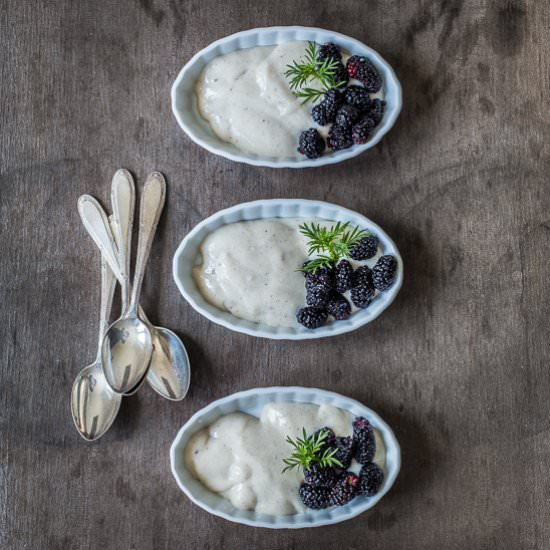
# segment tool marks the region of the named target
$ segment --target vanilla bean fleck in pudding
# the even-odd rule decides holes
[[[321,220],[298,218],[273,218],[227,224],[208,235],[201,245],[202,264],[193,267],[193,275],[201,293],[208,301],[220,309],[225,310],[240,318],[277,327],[297,327],[296,312],[305,300],[304,275],[298,270],[308,258],[306,237],[299,232],[299,225],[305,222],[328,223]]]
[[[284,466],[283,459],[289,456],[291,448],[286,439],[287,435],[293,438],[300,436],[304,428],[310,434],[326,426],[331,427],[337,436],[350,436],[352,432],[352,416],[347,412],[332,406],[307,404],[274,402],[264,405],[259,418],[243,413],[234,413],[223,416],[210,426],[198,432],[191,437],[185,448],[185,462],[192,475],[212,491],[218,493],[227,499],[238,509],[273,515],[287,515],[307,511],[299,496],[299,488],[304,479],[301,469],[281,473]],[[375,429],[376,453],[373,461],[384,470],[385,460],[385,449],[380,435]]]
[[[304,104],[292,94],[284,74],[287,64],[302,57],[306,46],[305,42],[294,41],[272,46],[265,46],[243,49],[215,58],[205,68],[196,83],[196,93],[200,113],[210,124],[214,132],[220,139],[232,143],[239,149],[262,156],[277,157],[299,157],[297,151],[298,137],[301,132],[311,126],[311,104]]]

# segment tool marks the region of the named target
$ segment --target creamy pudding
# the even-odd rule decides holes
[[[273,46],[264,46],[238,50],[216,58],[207,65],[196,82],[196,93],[200,114],[207,120],[218,137],[235,145],[239,149],[262,156],[277,157],[297,157],[298,137],[301,131],[311,126],[311,104],[304,104],[292,94],[284,74],[286,65],[303,56],[306,42],[293,41]]]
[[[225,310],[240,318],[277,327],[296,327],[296,311],[303,304],[305,295],[303,274],[297,270],[307,259],[307,239],[299,232],[299,225],[305,222],[320,221],[301,218],[272,218],[227,224],[210,234],[201,245],[202,264],[193,268],[194,279],[202,295],[211,303],[220,309]]]
[[[239,509],[274,515],[286,515],[305,512],[306,508],[300,498],[298,490],[303,480],[302,470],[282,471],[284,466],[283,459],[289,456],[291,448],[286,439],[287,435],[293,438],[301,435],[303,427],[309,434],[325,426],[331,427],[338,436],[350,436],[352,432],[352,415],[333,406],[275,402],[264,405],[259,418],[243,413],[234,413],[223,416],[210,426],[198,432],[191,437],[185,449],[185,463],[190,472],[210,490],[223,496]],[[380,434],[374,429],[377,450],[373,461],[383,469],[385,464],[385,449]]]

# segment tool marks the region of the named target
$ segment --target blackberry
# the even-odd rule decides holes
[[[384,478],[384,474],[381,468],[373,463],[366,463],[361,469],[359,476],[358,493],[367,496],[374,496],[379,490]]]
[[[352,437],[337,437],[335,441],[335,445],[338,449],[334,456],[337,459],[342,463],[344,469],[349,468],[353,457],[353,453],[355,448],[355,445]]]
[[[394,280],[397,264],[396,259],[390,255],[385,255],[380,257],[373,269],[372,272],[373,283],[375,288],[381,291],[385,290],[391,286]]]
[[[367,308],[370,304],[373,298],[374,298],[375,292],[373,288],[366,286],[357,286],[353,288],[352,287],[350,295],[352,303],[357,307],[363,309]]]
[[[347,129],[351,128],[354,122],[359,118],[360,114],[359,110],[355,107],[348,104],[344,104],[337,112],[335,120],[335,124]]]
[[[335,318],[335,320],[345,320],[349,318],[351,314],[351,306],[346,298],[341,294],[335,291],[333,291],[329,294],[325,308],[326,307],[327,312]]]
[[[363,83],[367,92],[374,93],[378,92],[382,85],[382,80],[377,70],[367,57],[354,55],[349,58],[347,62],[347,71],[350,78],[354,78]]]
[[[298,310],[296,316],[298,323],[309,329],[315,329],[320,327],[324,325],[328,318],[328,314],[326,310],[320,308],[314,307],[305,307]]]
[[[312,108],[312,119],[318,124],[322,126],[334,122],[338,108],[343,104],[344,100],[342,93],[337,90],[331,90],[324,95],[324,99]]]
[[[316,487],[306,484],[302,484],[299,490],[300,497],[305,506],[315,510],[327,508],[330,504],[331,495],[329,487]]]
[[[360,80],[358,75],[363,62],[366,58],[357,55],[353,55],[347,60],[346,67],[348,74],[349,78]]]
[[[325,149],[325,142],[323,138],[314,127],[300,133],[298,152],[305,155],[307,158],[314,159],[322,156]]]
[[[377,251],[378,245],[378,239],[374,235],[370,235],[359,240],[355,245],[350,252],[350,257],[355,260],[360,261],[369,259],[375,256]]]
[[[341,53],[338,47],[333,43],[326,43],[319,48],[319,52],[317,57],[319,61],[325,61],[326,59],[330,59],[341,60]]]
[[[323,308],[328,305],[330,289],[325,286],[320,284],[316,284],[307,288],[306,295],[306,302],[308,306],[313,306],[319,308]]]
[[[339,62],[333,74],[334,82],[338,84],[342,82],[346,83],[347,84],[349,80],[349,76],[346,68],[343,63]]]
[[[369,140],[371,131],[375,127],[375,123],[372,119],[368,117],[364,117],[352,127],[352,139],[355,144],[364,144]]]
[[[337,475],[335,470],[331,467],[322,467],[315,463],[310,465],[310,469],[304,468],[304,477],[307,484],[317,487],[333,487],[337,480]]]
[[[361,77],[360,79],[363,84],[368,92],[372,93],[376,93],[381,89],[382,85],[382,80],[380,75],[377,70],[371,62],[367,59],[362,71]]]
[[[372,100],[368,112],[368,118],[372,119],[374,126],[378,125],[382,119],[385,106],[385,101],[384,101],[377,98]]]
[[[373,460],[376,450],[376,446],[373,428],[368,420],[363,417],[356,417],[353,422],[353,436],[355,443],[355,448],[354,457],[359,463],[364,465]]]
[[[329,286],[323,281],[322,281],[314,275],[310,273],[306,276],[305,281],[305,285],[306,293],[310,291],[313,287],[319,286],[323,286],[326,288],[327,292],[330,290],[330,286]]]
[[[357,307],[366,309],[374,297],[375,293],[375,289],[372,280],[372,273],[369,267],[365,265],[366,266],[361,266],[353,273],[353,287],[351,290],[350,296],[353,304]]]
[[[330,504],[340,506],[345,505],[355,497],[357,493],[357,488],[359,484],[359,477],[355,474],[348,471],[343,474],[338,480],[330,492]]]
[[[335,288],[338,292],[342,293],[348,290],[352,287],[353,268],[350,262],[346,260],[342,260],[334,267]]]
[[[357,268],[353,274],[352,281],[352,287],[366,286],[372,288],[374,291],[374,286],[372,280],[372,271],[366,264]]]
[[[333,116],[335,117],[337,109],[344,103],[344,97],[341,91],[336,89],[332,89],[324,94],[324,98],[322,103],[324,103],[327,110],[333,112]]]
[[[313,121],[320,126],[324,126],[334,121],[335,117],[335,111],[327,109],[326,105],[322,102],[313,107],[311,112]]]
[[[335,444],[336,437],[333,430],[326,426],[316,431],[313,435],[315,439],[322,432],[327,432],[327,435],[323,443],[322,447],[321,452],[323,452],[329,447],[333,447]]]
[[[325,267],[320,267],[313,272],[309,271],[304,272],[306,280],[306,289],[316,285],[320,285],[324,286],[328,289],[333,288],[334,284],[334,269]],[[307,265],[307,261],[304,265]]]
[[[355,417],[352,423],[353,433],[354,437],[360,439],[364,434],[368,434],[372,429],[370,422],[365,417],[359,416]]]
[[[329,147],[334,151],[348,148],[352,146],[353,142],[351,136],[351,131],[349,128],[345,128],[334,123],[330,128],[327,142]]]
[[[344,94],[344,99],[348,104],[352,105],[358,109],[363,112],[369,110],[371,106],[371,100],[369,95],[365,88],[361,86],[354,85],[350,85],[345,89]]]

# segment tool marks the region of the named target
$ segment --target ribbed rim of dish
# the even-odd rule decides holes
[[[276,386],[255,388],[238,392],[214,401],[196,412],[179,430],[170,448],[170,457],[171,471],[178,485],[191,501],[208,512],[227,520],[255,527],[292,529],[318,527],[342,522],[353,518],[375,506],[391,488],[400,470],[401,464],[400,446],[392,429],[377,413],[356,400],[331,391],[313,388],[294,386]],[[177,454],[184,452],[182,447],[195,432],[209,425],[210,421],[201,424],[200,419],[220,407],[220,415],[246,410],[238,409],[229,410],[225,405],[229,403],[255,399],[269,394],[287,396],[295,399],[273,399],[276,401],[319,404],[329,404],[353,414],[365,416],[382,435],[387,454],[391,454],[392,467],[388,467],[386,458],[386,474],[380,491],[373,497],[362,497],[362,501],[355,500],[342,507],[285,516],[274,516],[241,511],[236,509],[234,513],[229,513],[211,506],[195,496],[182,480],[176,466]],[[257,515],[258,519],[250,517]]]
[[[195,54],[180,71],[171,89],[171,99],[172,111],[180,126],[192,141],[212,153],[236,162],[243,162],[251,165],[275,168],[300,168],[315,167],[333,164],[352,158],[375,146],[393,126],[401,110],[402,102],[402,92],[400,83],[391,65],[377,52],[358,40],[338,32],[315,27],[293,26],[273,26],[256,28],[238,32],[215,41]],[[194,131],[188,124],[177,106],[177,92],[180,85],[190,68],[209,52],[229,42],[238,40],[247,36],[266,34],[267,33],[285,33],[285,41],[298,40],[307,40],[296,36],[300,33],[312,33],[311,37],[306,39],[320,43],[328,41],[339,43],[347,43],[353,46],[347,48],[355,54],[367,56],[383,74],[384,86],[395,95],[395,103],[394,108],[385,112],[382,120],[371,139],[367,143],[360,145],[355,145],[351,148],[324,155],[317,159],[286,159],[280,160],[256,157],[248,153],[234,153],[219,147],[215,147],[196,135]],[[275,41],[271,44],[279,43],[283,41]]]
[[[254,336],[275,339],[299,340],[320,338],[347,333],[363,326],[377,318],[393,301],[401,288],[403,280],[403,262],[395,244],[382,228],[361,214],[331,203],[302,199],[271,199],[242,203],[218,212],[200,222],[186,235],[176,250],[173,261],[173,276],[177,286],[183,296],[196,311],[211,321],[232,330]],[[332,322],[316,330],[309,330],[299,326],[292,328],[278,328],[241,319],[208,303],[197,288],[191,273],[188,279],[193,286],[191,292],[180,276],[180,264],[184,263],[191,272],[200,244],[209,233],[224,225],[234,222],[283,217],[317,217],[329,220],[349,221],[360,226],[373,231],[378,238],[384,254],[391,254],[395,256],[398,263],[397,277],[389,289],[377,295],[368,308],[353,313],[348,320]],[[188,246],[195,250],[195,258],[187,258],[186,262],[182,262],[182,258]],[[267,214],[247,217],[245,212],[266,212]],[[286,208],[292,215],[279,215]],[[305,209],[309,210],[307,214],[299,214]],[[200,238],[195,247],[195,240]]]

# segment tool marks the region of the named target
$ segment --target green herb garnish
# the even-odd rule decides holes
[[[338,222],[330,227],[324,227],[319,224],[312,223],[309,225],[305,223],[299,226],[300,232],[308,238],[308,255],[316,254],[318,257],[310,261],[300,268],[301,271],[314,272],[323,267],[331,268],[339,259],[349,257],[352,248],[363,238],[371,234],[367,231],[357,227],[351,228],[349,222],[344,223]]]
[[[295,449],[291,457],[283,460],[286,466],[282,471],[283,473],[296,467],[301,467],[305,468],[309,471],[313,463],[319,464],[322,467],[337,466],[343,468],[342,463],[334,457],[338,449],[328,447],[323,451],[324,442],[330,433],[326,430],[320,431],[315,437],[315,434],[308,437],[304,427],[302,439],[299,437],[294,440],[288,435],[286,441]]]
[[[302,105],[311,100],[315,104],[325,93],[332,89],[337,89],[346,85],[345,81],[336,82],[335,78],[335,74],[339,65],[339,61],[331,58],[328,58],[323,61],[318,60],[319,46],[314,42],[308,42],[305,53],[304,58],[287,65],[287,69],[284,74],[289,80],[289,85],[295,96],[302,99]],[[313,80],[318,81],[321,86],[320,88],[314,88],[308,85]]]

